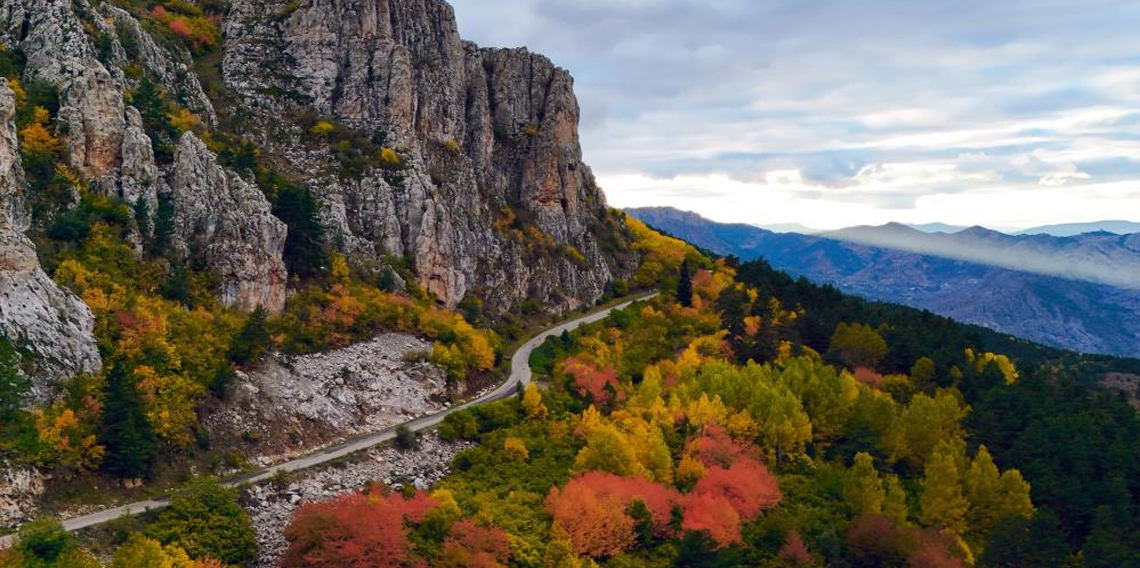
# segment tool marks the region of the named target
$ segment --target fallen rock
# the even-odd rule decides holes
[[[253,486],[247,489],[245,503],[253,524],[259,545],[260,555],[256,568],[269,568],[274,566],[287,547],[284,531],[294,512],[305,503],[316,503],[329,501],[340,495],[360,490],[372,483],[384,482],[394,490],[400,490],[405,483],[414,483],[417,488],[427,490],[449,473],[453,459],[459,452],[473,445],[466,442],[441,442],[433,432],[421,436],[419,450],[401,451],[389,446],[373,449],[357,461],[344,465],[335,465],[296,474],[285,489],[268,484]]]
[[[231,395],[225,404],[204,419],[204,425],[214,438],[255,444],[251,449],[261,454],[254,460],[261,465],[268,465],[346,437],[379,431],[394,426],[415,416],[443,410],[437,399],[446,391],[446,374],[439,367],[410,356],[431,351],[431,344],[411,335],[391,333],[349,347],[329,352],[295,357],[273,356],[251,372],[237,374]]]

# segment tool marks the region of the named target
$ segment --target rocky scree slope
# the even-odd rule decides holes
[[[577,130],[579,111],[568,72],[525,50],[486,50],[460,40],[452,8],[440,0],[301,1],[234,0],[222,19],[223,41],[209,56],[195,55],[169,35],[151,33],[162,26],[142,3],[77,0],[0,0],[0,42],[26,59],[21,82],[49,86],[59,94],[56,134],[63,142],[67,163],[94,191],[146,207],[136,244],[141,253],[142,233],[152,230],[160,202],[174,205],[172,256],[213,273],[222,303],[248,310],[260,305],[272,312],[283,308],[290,278],[282,258],[288,233],[249,169],[238,171],[205,143],[213,131],[253,139],[261,157],[307,186],[318,197],[327,245],[345,253],[358,266],[376,269],[399,262],[421,286],[452,307],[471,296],[482,298],[490,310],[503,311],[529,298],[556,312],[594,302],[608,282],[627,277],[635,267],[619,217],[609,214],[604,197],[582,159]],[[0,332],[19,339],[62,373],[95,370],[101,364],[91,336],[91,313],[75,298],[56,288],[39,267],[29,241],[20,236],[30,223],[14,128],[9,118],[0,163],[4,176],[0,282],[7,297],[0,312]],[[171,155],[158,154],[158,140],[131,98],[146,80],[198,118],[201,126],[171,142]],[[384,151],[387,161],[365,160],[363,167],[347,173],[331,144],[310,134],[312,117],[356,132]],[[204,69],[222,75],[207,96],[197,72]]]

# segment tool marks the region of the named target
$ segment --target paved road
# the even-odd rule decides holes
[[[404,423],[411,431],[421,431],[438,426],[448,414],[471,407],[507,398],[516,394],[518,387],[529,383],[531,372],[529,361],[532,352],[548,338],[576,328],[605,318],[612,311],[625,308],[635,302],[650,298],[654,293],[565,323],[540,333],[529,340],[516,351],[511,360],[511,373],[507,381],[497,388],[467,403],[436,414],[423,416]],[[329,447],[312,454],[265,469],[226,480],[225,485],[234,486],[268,480],[280,472],[293,472],[314,467],[393,440],[396,436],[396,426],[388,429]],[[63,521],[64,529],[74,531],[106,523],[122,517],[165,508],[168,504],[168,497],[164,496],[101,511]],[[12,545],[12,536],[0,537],[0,550]]]

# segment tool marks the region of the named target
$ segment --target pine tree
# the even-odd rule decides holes
[[[693,300],[693,288],[691,270],[691,266],[687,258],[681,263],[679,278],[677,288],[677,300],[682,306],[691,307]]]
[[[153,231],[147,246],[147,253],[153,257],[161,257],[167,253],[174,230],[174,224],[175,208],[173,200],[167,196],[159,196],[157,210],[155,214]]]
[[[855,457],[854,464],[850,471],[845,491],[847,501],[853,513],[857,516],[868,514],[881,514],[886,496],[882,482],[874,466],[872,455],[860,451]]]
[[[125,362],[117,360],[107,373],[104,389],[104,404],[102,412],[102,422],[98,431],[99,438],[106,450],[103,466],[104,470],[117,477],[128,479],[148,476],[156,454],[156,440],[150,425],[146,418],[139,394]]]
[[[637,536],[638,545],[644,548],[648,548],[652,546],[654,542],[654,527],[652,513],[643,500],[639,499],[634,499],[630,505],[627,512],[635,523],[635,533]]]
[[[259,305],[250,315],[242,329],[234,339],[228,353],[229,359],[239,365],[245,365],[256,361],[268,351],[272,345],[272,339],[269,334],[267,326],[267,312]]]
[[[23,405],[24,398],[30,389],[30,382],[18,367],[20,356],[7,338],[0,337],[0,424],[10,425],[15,423]]]
[[[278,187],[273,204],[273,214],[284,222],[288,228],[283,256],[289,272],[302,278],[310,278],[320,274],[326,257],[323,245],[323,229],[317,217],[319,207],[316,199],[308,188],[292,184],[284,184]]]
[[[961,476],[958,468],[955,444],[944,442],[938,446],[926,466],[921,503],[921,513],[920,520],[927,526],[949,531],[960,535],[965,531],[968,503],[962,492]]]

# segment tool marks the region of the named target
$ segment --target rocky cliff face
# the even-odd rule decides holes
[[[24,209],[25,180],[21,166],[14,118],[15,100],[12,90],[5,84],[0,84],[0,335],[9,338],[19,347],[34,353],[38,368],[34,374],[33,393],[38,398],[49,394],[52,375],[99,370],[101,366],[100,356],[92,336],[94,321],[90,310],[81,300],[57,287],[39,266],[33,243],[23,234],[28,228],[28,217]]]
[[[94,189],[132,203],[144,199],[153,215],[160,194],[171,196],[179,221],[175,235],[181,256],[199,255],[195,260],[218,273],[220,296],[224,303],[250,309],[258,304],[277,311],[284,305],[284,266],[281,259],[285,227],[270,215],[265,198],[249,184],[217,165],[215,156],[196,140],[180,144],[179,159],[170,165],[159,165],[139,111],[123,101],[140,82],[127,76],[128,56],[123,44],[129,38],[144,73],[209,125],[216,121],[214,110],[192,70],[188,52],[159,45],[129,12],[102,2],[94,6],[85,0],[4,0],[0,5],[6,48],[19,50],[27,60],[23,80],[53,86],[59,93],[58,131],[65,144],[70,165],[87,179]],[[104,38],[105,48],[97,52],[94,37]]]
[[[215,155],[192,133],[185,133],[179,143],[169,177],[169,191],[175,210],[175,246],[183,257],[199,256],[216,274],[220,282],[219,294],[223,303],[249,310],[262,306],[271,311],[278,311],[285,303],[286,270],[282,257],[287,230],[285,224],[272,215],[269,202],[258,188],[220,166]]]
[[[406,168],[397,182],[375,170],[347,180],[320,150],[304,151],[293,139],[265,136],[266,145],[296,160],[326,204],[326,220],[334,240],[355,256],[413,256],[421,284],[446,303],[454,305],[468,294],[482,295],[500,310],[529,297],[559,309],[573,308],[599,297],[606,282],[624,276],[631,268],[600,252],[596,227],[605,213],[605,201],[581,155],[577,131],[579,112],[570,76],[543,57],[520,50],[485,50],[460,39],[451,7],[440,0],[316,0],[298,5],[276,0],[236,0],[225,23],[224,81],[263,119],[287,117],[307,110],[357,129],[401,152]],[[520,235],[503,229],[521,218],[539,232]],[[535,254],[536,241],[547,241],[547,254]]]
[[[286,301],[288,276],[282,257],[288,233],[247,171],[233,171],[197,136],[187,133],[177,142],[173,157],[158,158],[150,119],[131,102],[143,79],[154,83],[174,102],[197,115],[206,131],[222,128],[258,142],[264,158],[318,195],[327,242],[361,266],[375,268],[403,259],[423,287],[449,306],[475,295],[497,312],[531,299],[556,312],[594,302],[608,282],[630,275],[636,262],[615,240],[604,197],[582,159],[577,130],[579,112],[570,75],[543,57],[523,50],[482,49],[460,39],[452,8],[441,0],[233,0],[224,18],[220,50],[221,98],[206,96],[191,54],[174,39],[149,32],[163,25],[145,5],[84,0],[0,0],[0,42],[27,60],[21,82],[54,87],[60,106],[54,126],[65,147],[66,161],[94,190],[132,203],[144,201],[150,218],[139,229],[149,231],[161,197],[174,205],[173,257],[213,271],[222,302],[248,310],[259,305],[278,311]],[[41,270],[23,231],[28,225],[15,131],[9,119],[0,163],[5,169],[2,274],[5,300],[0,307],[0,330],[33,346],[61,370],[91,370],[100,364],[91,337],[91,314],[78,300],[58,290]],[[307,116],[344,126],[388,153],[385,160],[368,159],[358,171],[346,172],[331,142],[315,141],[303,119]],[[11,116],[11,93],[3,100]]]

